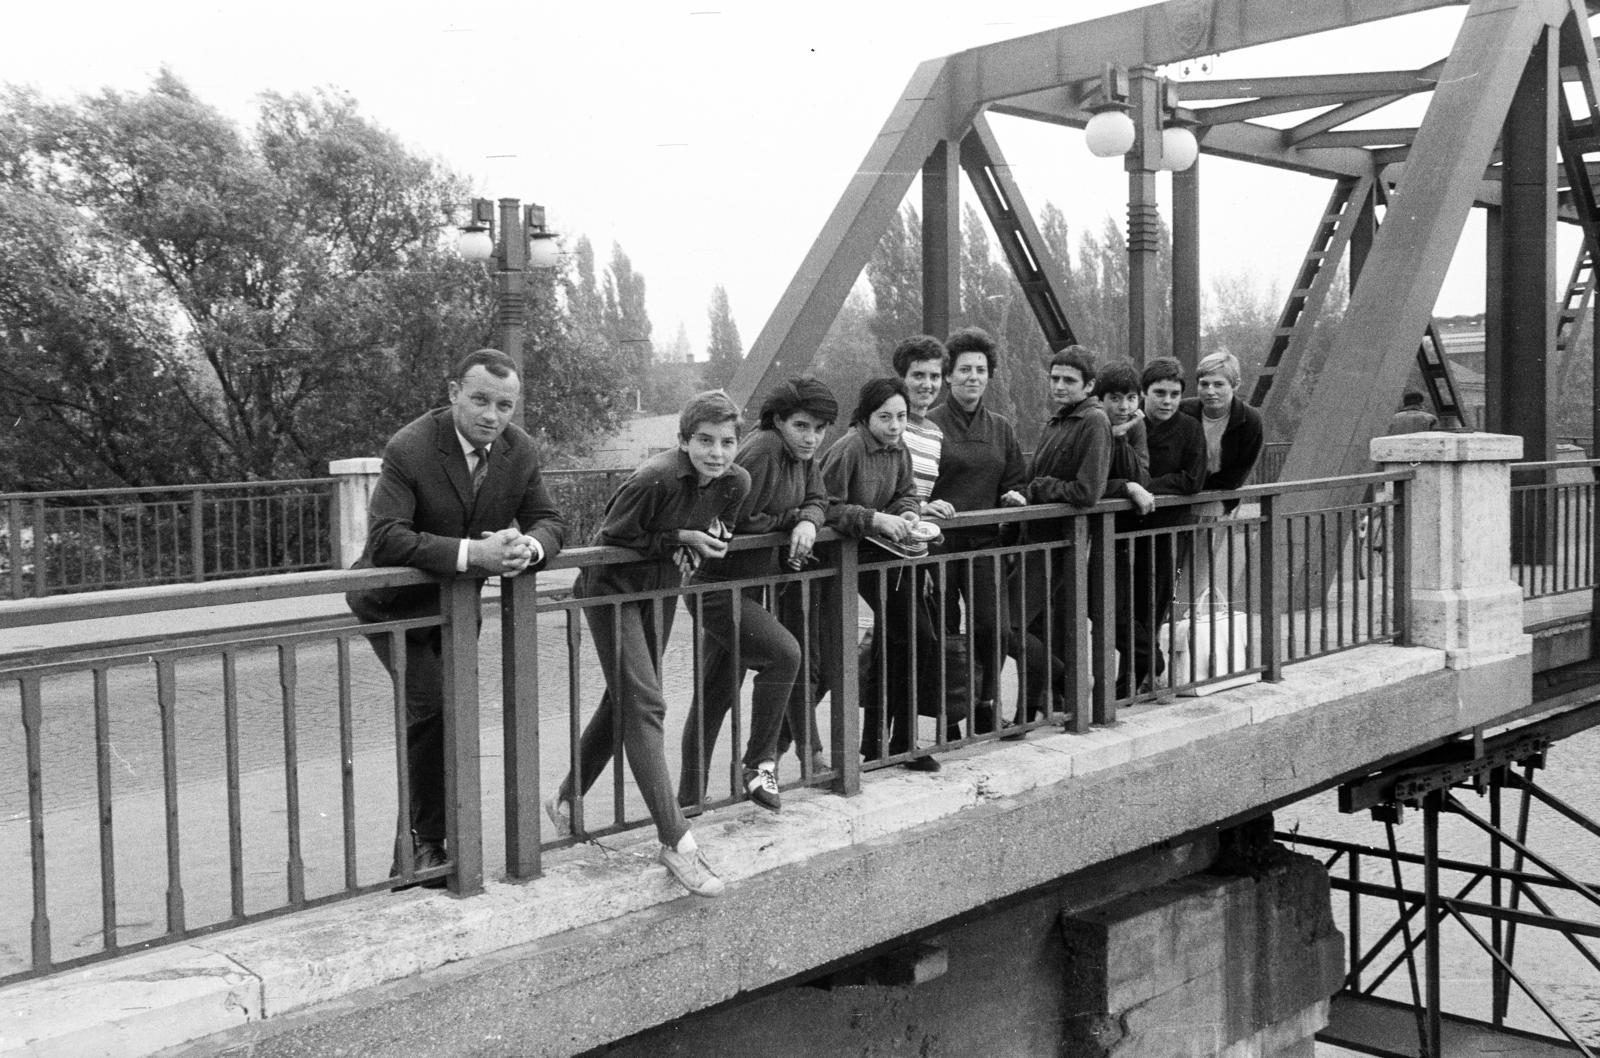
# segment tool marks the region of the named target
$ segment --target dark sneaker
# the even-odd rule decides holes
[[[764,764],[755,769],[744,768],[743,776],[748,799],[762,807],[775,812],[780,810],[781,806],[780,792],[772,764]]]

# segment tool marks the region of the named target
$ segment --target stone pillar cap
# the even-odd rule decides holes
[[[1424,463],[1486,461],[1512,462],[1523,458],[1523,439],[1519,436],[1477,432],[1428,431],[1407,434],[1375,437],[1370,441],[1370,458],[1377,463]]]
[[[378,457],[360,457],[329,461],[329,473],[334,475],[349,474],[377,474],[381,471],[382,460]]]

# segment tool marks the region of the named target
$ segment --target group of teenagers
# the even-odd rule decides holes
[[[782,577],[814,562],[819,530],[901,546],[934,535],[928,525],[964,513],[1049,503],[1088,508],[1105,498],[1127,499],[1132,509],[1117,515],[1119,532],[1179,525],[1221,513],[1221,505],[1156,506],[1156,498],[1241,487],[1264,442],[1259,414],[1238,397],[1239,364],[1223,351],[1196,365],[1196,396],[1185,398],[1184,367],[1173,358],[1103,364],[1091,350],[1070,345],[1049,360],[1051,415],[1030,458],[1025,459],[1011,421],[987,409],[984,396],[999,367],[997,343],[980,328],[963,328],[944,339],[915,335],[897,344],[892,375],[864,383],[844,434],[823,448],[841,407],[828,386],[813,377],[793,377],[772,388],[760,407],[758,428],[741,437],[740,409],[720,390],[695,395],[680,413],[677,446],[644,462],[612,495],[594,544],[631,548],[641,559],[584,567],[574,587],[575,597],[596,601],[584,611],[607,690],[581,734],[577,765],[544,806],[559,835],[574,833],[574,808],[621,748],[659,835],[659,860],[689,892],[714,897],[726,887],[699,847],[686,815],[704,803],[712,750],[728,713],[739,705],[745,672],[755,673],[741,771],[744,797],[773,812],[782,808],[777,763],[792,747],[807,774],[826,767],[814,712],[828,673],[842,672],[841,645],[824,635],[808,578]],[[897,756],[912,770],[939,771],[938,757],[916,750],[914,697],[926,686],[911,659],[940,654],[913,637],[963,631],[972,643],[973,710],[945,719],[952,737],[969,714],[974,734],[1075,707],[1065,696],[1062,622],[1052,597],[1068,579],[1050,564],[1072,560],[1060,548],[995,553],[1002,545],[1038,543],[1062,532],[1060,521],[1031,521],[1009,536],[1003,524],[945,528],[933,546],[961,568],[936,579],[933,565],[907,565],[894,548],[860,548],[858,591],[875,616],[872,654],[862,669],[879,674],[872,692],[863,691],[862,754],[868,761]],[[1118,543],[1117,696],[1132,696],[1162,672],[1155,632],[1166,617],[1181,553],[1140,535]],[[685,590],[701,653],[696,689],[683,732],[678,784],[671,783],[664,733],[667,706],[659,672],[678,593]],[[1017,660],[1026,692],[1009,720],[996,703],[1005,658]],[[728,548],[734,535],[787,533],[783,547]]]

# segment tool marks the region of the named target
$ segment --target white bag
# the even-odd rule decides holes
[[[1178,620],[1171,625],[1172,639],[1168,638],[1168,628],[1162,627],[1157,647],[1166,647],[1169,641],[1173,647],[1166,678],[1170,686],[1210,680],[1216,674],[1226,678],[1199,686],[1182,689],[1178,693],[1185,696],[1201,696],[1259,681],[1260,673],[1241,673],[1248,665],[1248,642],[1252,630],[1248,613],[1233,610],[1227,604],[1214,608],[1198,601],[1190,617]],[[1191,645],[1194,666],[1191,672]],[[1227,673],[1239,673],[1230,678]],[[1217,672],[1213,672],[1214,659]]]

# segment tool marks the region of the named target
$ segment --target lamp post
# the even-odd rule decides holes
[[[1179,119],[1176,85],[1155,74],[1154,68],[1140,66],[1129,71],[1107,64],[1098,95],[1087,107],[1094,113],[1084,128],[1090,152],[1099,157],[1123,156],[1128,178],[1128,224],[1127,228],[1129,355],[1140,366],[1156,352],[1152,347],[1155,336],[1152,324],[1158,314],[1161,291],[1157,283],[1160,243],[1160,223],[1155,174],[1163,169],[1177,173],[1190,170],[1198,157],[1198,143],[1186,123]],[[1192,238],[1192,226],[1175,223],[1174,254],[1184,260],[1174,262],[1174,319],[1189,319],[1191,304],[1179,309],[1180,300],[1196,298],[1197,269],[1188,267],[1197,261],[1197,245]],[[1178,247],[1178,230],[1185,233],[1184,246]]]
[[[498,221],[496,217],[496,203],[484,198],[473,200],[471,222],[460,230],[457,247],[463,259],[494,262],[496,273],[496,346],[514,361],[519,378],[526,387],[524,344],[526,335],[529,270],[553,268],[560,262],[556,235],[546,229],[544,207],[534,204],[523,205],[515,198],[498,199]],[[523,403],[519,402],[515,415],[516,425],[524,425]]]

